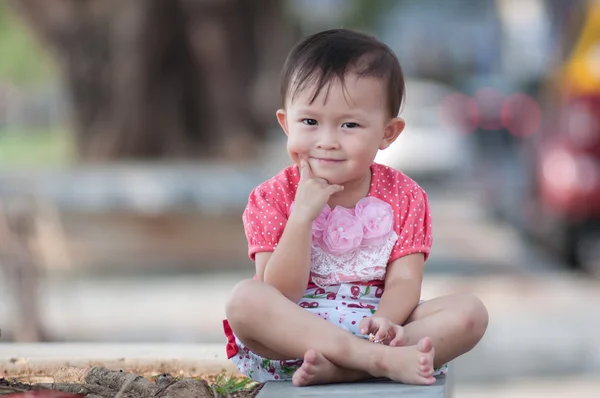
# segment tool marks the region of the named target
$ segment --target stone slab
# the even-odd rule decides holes
[[[388,398],[395,397],[418,398],[441,398],[450,397],[449,389],[445,375],[437,378],[436,383],[430,386],[420,386],[408,385],[392,382],[388,380],[377,380],[352,383],[344,383],[318,386],[300,387],[295,387],[289,382],[269,382],[263,387],[256,398],[282,398],[340,397],[365,398]]]

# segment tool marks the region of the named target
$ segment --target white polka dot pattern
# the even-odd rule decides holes
[[[370,189],[369,196],[374,196],[391,204],[395,214],[394,229],[399,238],[391,251],[389,262],[410,254],[423,253],[427,259],[433,242],[431,214],[427,196],[423,189],[414,181],[399,171],[373,162],[371,169],[373,177]],[[294,200],[299,180],[298,167],[294,165],[283,170],[274,177],[255,188],[250,195],[248,204],[243,214],[244,227],[249,246],[249,255],[252,260],[257,252],[273,252],[282,234],[289,215],[289,209]]]

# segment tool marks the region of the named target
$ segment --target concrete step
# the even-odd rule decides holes
[[[329,397],[377,398],[390,398],[394,397],[419,398],[442,398],[451,396],[451,391],[450,383],[447,383],[445,376],[439,376],[435,384],[428,386],[423,386],[407,385],[384,380],[379,380],[351,383],[333,384],[327,385],[303,387],[301,388],[295,387],[289,382],[269,382],[263,387],[256,398],[279,398],[284,397],[288,398]]]

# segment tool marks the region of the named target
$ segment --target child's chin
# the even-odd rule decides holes
[[[321,178],[327,181],[327,183],[331,185],[334,184],[342,185],[348,181],[349,180],[345,178],[336,173],[318,172],[314,173],[316,177]]]

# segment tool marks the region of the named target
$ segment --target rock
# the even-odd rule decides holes
[[[177,398],[213,398],[214,394],[206,381],[202,380],[202,381],[194,379],[186,379],[177,382],[168,387],[160,397]]]
[[[80,384],[85,382],[85,379],[90,369],[86,368],[71,366],[65,366],[58,369],[58,371],[54,374],[53,378],[55,383],[76,383]]]

